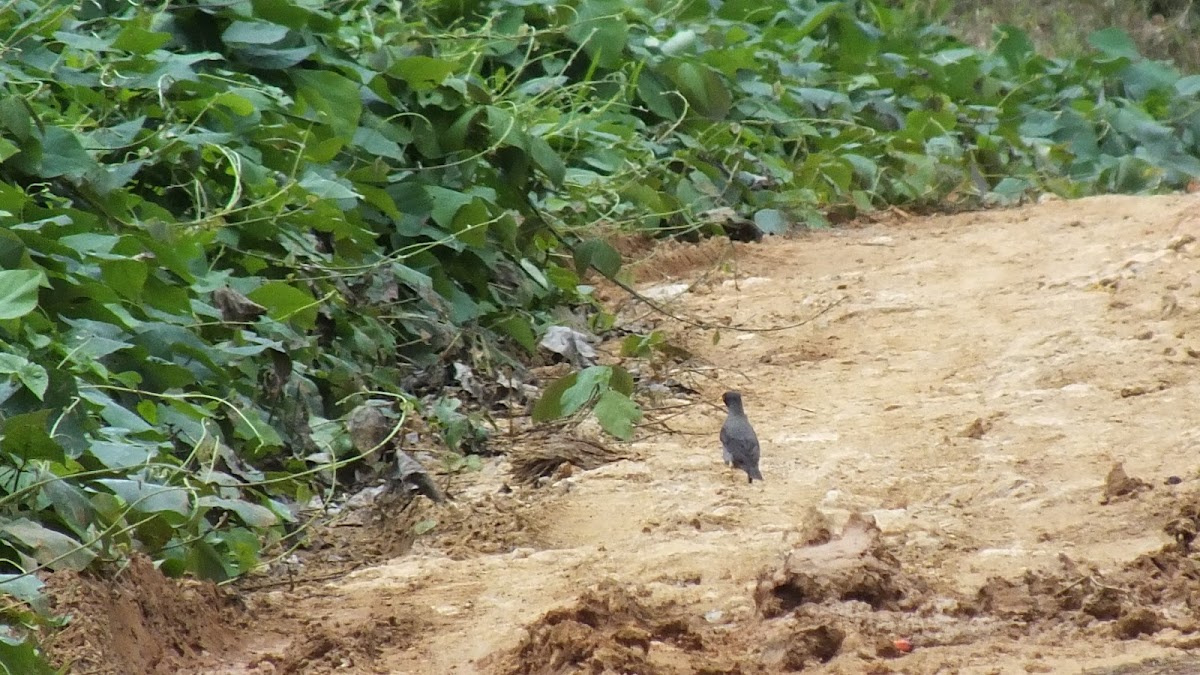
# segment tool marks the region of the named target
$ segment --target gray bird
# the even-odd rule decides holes
[[[723,457],[726,464],[745,471],[748,477],[748,482],[752,483],[756,479],[762,482],[763,478],[758,467],[760,455],[760,446],[756,435],[744,412],[741,394],[735,391],[728,391],[722,396],[728,410],[728,415],[720,431],[720,438],[723,449]]]

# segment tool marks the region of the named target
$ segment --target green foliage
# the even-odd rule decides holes
[[[529,194],[563,179],[564,160],[479,69],[480,37],[467,44],[429,29],[424,12],[397,15],[389,2],[343,3],[331,8],[286,2],[157,7],[115,3],[77,7],[18,2],[0,16],[0,76],[7,85],[0,103],[0,543],[5,591],[30,600],[38,595],[26,582],[37,569],[75,569],[142,550],[160,561],[164,572],[225,580],[257,566],[261,550],[280,540],[293,503],[333,484],[334,469],[360,459],[334,427],[365,395],[390,396],[407,413],[416,375],[462,353],[504,361],[511,346],[533,350],[545,310],[579,298],[573,265],[552,255],[546,229],[528,224]],[[451,447],[469,449],[487,438],[456,400],[442,398],[428,413]]]
[[[592,366],[558,379],[547,386],[532,412],[534,422],[549,421],[572,415],[590,405],[591,411],[605,431],[622,440],[627,440],[632,437],[634,425],[641,420],[642,410],[632,399],[634,380],[629,372],[619,366]]]
[[[1141,57],[1120,32],[1092,35],[1093,52],[1070,60],[1043,58],[1020,31],[1001,26],[995,49],[983,53],[881,1],[731,0],[719,4],[572,0],[559,4],[494,0],[406,5],[374,0],[321,3],[277,0],[176,5],[12,3],[0,18],[0,403],[0,574],[76,568],[143,550],[169,572],[225,580],[248,571],[283,534],[289,507],[334,484],[335,469],[361,459],[346,441],[343,419],[365,397],[391,399],[407,415],[428,374],[459,359],[484,375],[533,351],[556,306],[589,302],[588,269],[615,276],[622,261],[613,246],[579,229],[597,222],[664,233],[708,227],[699,213],[728,205],[769,233],[884,204],[1005,203],[1046,188],[1067,195],[1177,188],[1199,173],[1197,79]],[[550,385],[534,413],[540,421],[591,409],[607,432],[628,439],[641,414],[626,370],[596,365]],[[476,417],[458,402],[439,396],[426,414],[451,446],[472,454],[487,440]],[[0,587],[30,594],[15,575]]]

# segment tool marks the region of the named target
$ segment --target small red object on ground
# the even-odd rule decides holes
[[[905,638],[894,639],[893,644],[897,650],[903,653],[910,653],[913,649],[913,644],[909,639]]]

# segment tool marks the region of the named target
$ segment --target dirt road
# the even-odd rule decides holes
[[[1200,640],[1200,569],[1164,528],[1190,541],[1199,489],[1200,411],[1200,197],[1060,200],[1013,210],[916,219],[740,245],[716,272],[676,249],[661,250],[649,265],[686,283],[706,278],[668,304],[681,314],[705,322],[767,327],[799,322],[835,302],[841,303],[805,326],[768,333],[712,332],[665,319],[659,326],[696,356],[670,374],[702,393],[703,402],[665,399],[670,433],[655,433],[631,445],[636,457],[504,495],[505,463],[488,465],[444,512],[429,512],[441,525],[404,556],[323,584],[258,594],[244,637],[201,659],[203,672],[496,673],[527,672],[746,673],[804,669],[834,673],[1187,672]],[[725,387],[740,389],[762,442],[764,483],[750,485],[722,465],[716,437],[723,415],[716,406]],[[894,647],[899,638],[910,640],[911,654]],[[1128,480],[1109,471],[1121,461]]]

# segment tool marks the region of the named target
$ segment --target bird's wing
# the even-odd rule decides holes
[[[752,437],[741,435],[730,434],[725,440],[724,445],[729,451],[738,456],[744,457],[756,451],[758,445],[756,440]]]

